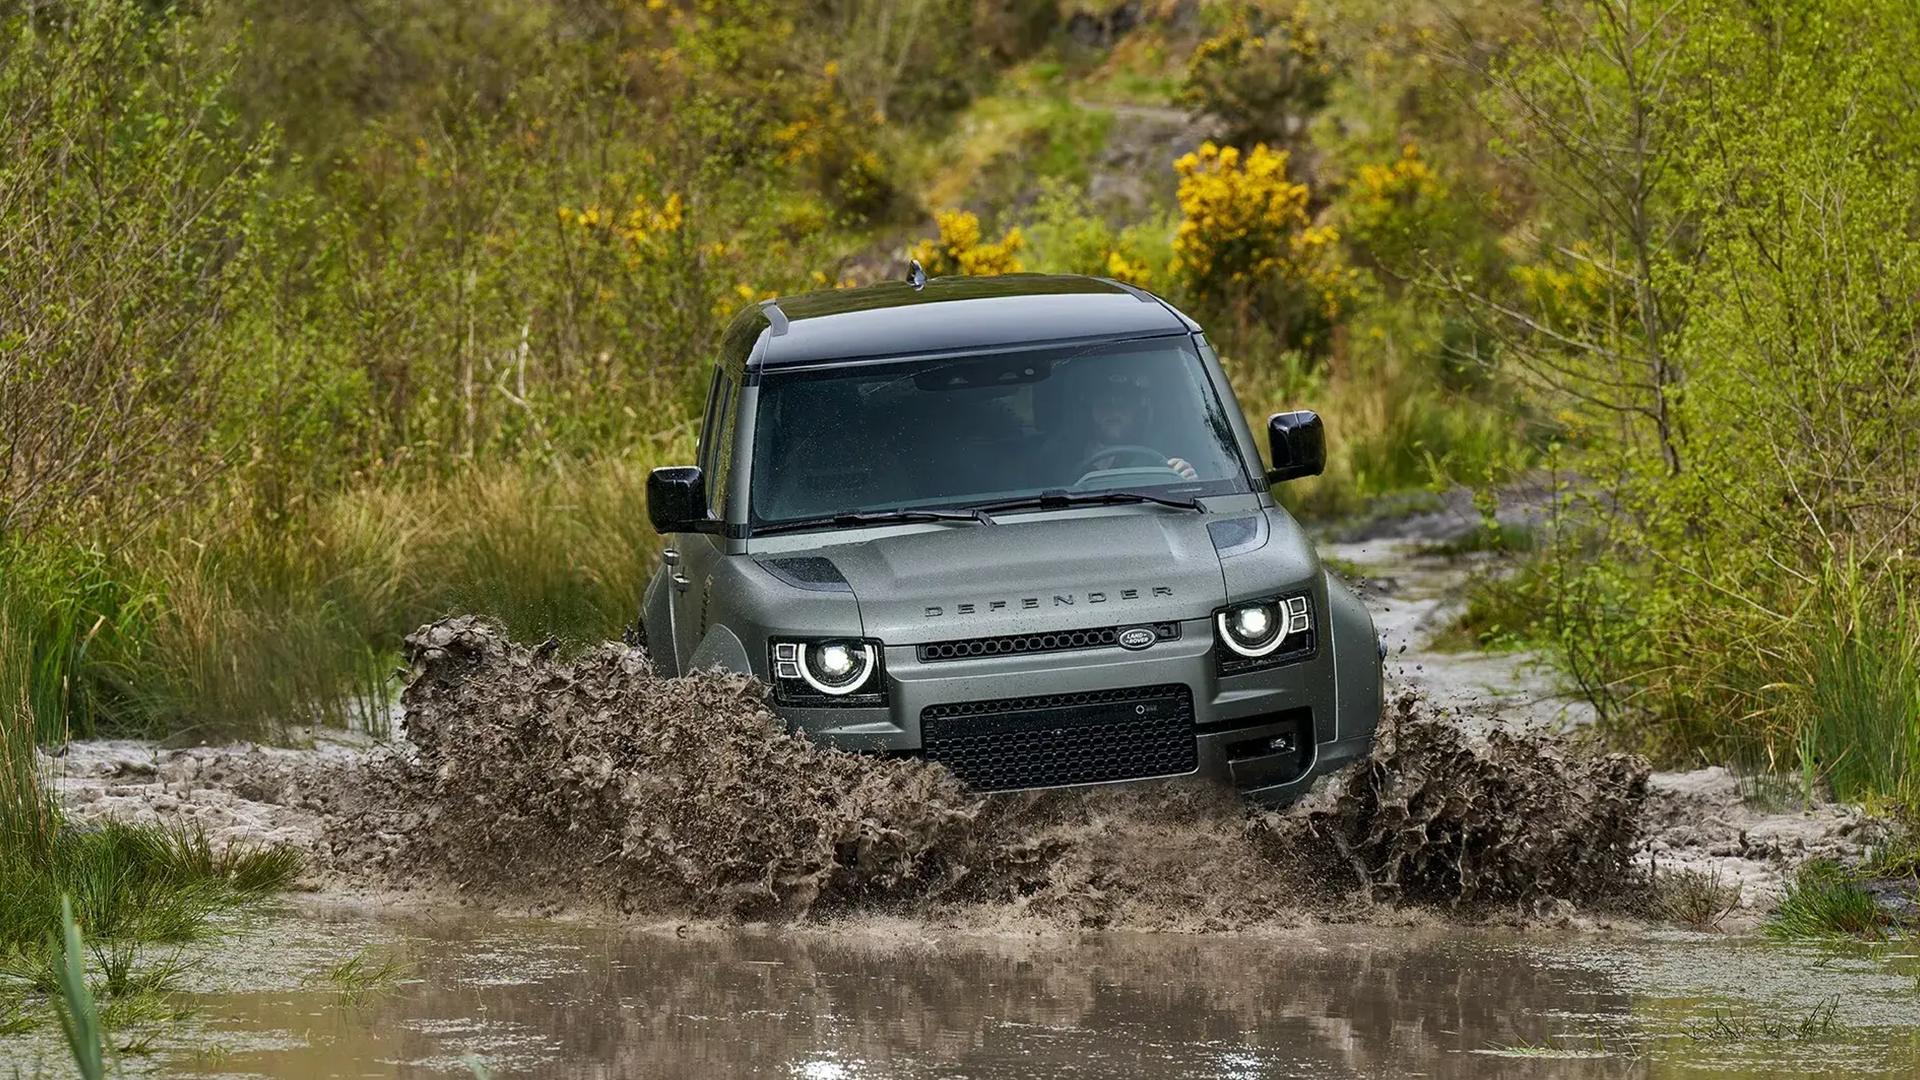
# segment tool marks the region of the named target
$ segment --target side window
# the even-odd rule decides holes
[[[729,478],[738,405],[736,388],[731,377],[722,376],[713,424],[709,431],[709,446],[703,462],[704,472],[707,478],[708,509],[715,518],[725,518],[725,494]]]

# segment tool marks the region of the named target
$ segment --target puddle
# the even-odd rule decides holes
[[[1791,948],[1757,940],[1670,933],[1622,943],[1596,937],[1440,929],[1323,928],[1268,936],[1091,935],[1047,940],[930,935],[923,929],[690,934],[465,915],[431,917],[324,908],[251,920],[195,970],[185,998],[198,1018],[165,1034],[147,1056],[124,1058],[125,1073],[175,1077],[470,1076],[477,1061],[493,1076],[589,1077],[706,1075],[811,1078],[1097,1077],[1600,1076],[1642,1075],[1763,1076],[1828,1074],[1910,1076],[1920,1069],[1920,963],[1893,950]],[[411,972],[397,987],[355,997],[325,984],[320,972],[367,948],[405,955]],[[23,1076],[63,1071],[50,1041],[0,1043]]]

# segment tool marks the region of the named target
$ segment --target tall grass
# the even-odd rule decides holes
[[[117,643],[142,636],[154,613],[156,597],[150,583],[94,545],[74,542],[31,547],[0,537],[0,607],[11,624],[18,669],[14,675],[27,706],[26,719],[42,743],[93,735],[100,718],[114,710],[112,680],[107,677]]]
[[[15,616],[11,655],[24,658],[15,679],[32,701],[30,730],[44,742],[100,732],[193,739],[284,738],[297,726],[321,726],[383,733],[402,637],[423,623],[450,613],[477,612],[499,619],[517,636],[582,643],[615,637],[634,617],[659,546],[645,514],[645,475],[653,465],[692,459],[689,432],[678,429],[627,457],[558,467],[476,469],[450,477],[360,488],[331,497],[293,528],[243,514],[215,521],[177,523],[146,546],[124,551],[116,561],[84,561],[63,548],[24,552],[18,561],[38,575],[32,592],[8,580],[2,600],[17,611],[43,594],[61,598],[70,610],[92,616],[27,621]]]
[[[41,784],[38,773],[35,715],[31,698],[31,656],[5,607],[0,605],[0,867],[16,867],[48,860],[54,843],[58,811],[52,798]],[[11,873],[0,868],[0,886],[10,886]]]
[[[1829,599],[1824,618],[1806,638],[1805,695],[1796,717],[1795,744],[1798,758],[1810,781],[1823,778],[1836,797],[1849,800],[1887,799],[1911,811],[1920,812],[1920,610],[1898,577],[1877,585],[1865,581],[1857,564],[1829,567],[1822,592]]]
[[[84,977],[84,955],[83,940],[75,920],[71,903],[63,899],[60,931],[61,953],[58,965],[62,1028],[75,1064],[84,1080],[103,1080],[106,1074],[101,1026],[98,1008]]]
[[[86,998],[86,1012],[67,1011],[70,1038],[99,1027],[88,995],[76,996],[75,987],[85,990],[76,921],[86,928],[92,957],[104,977],[103,992],[117,997],[150,992],[165,981],[166,968],[143,974],[137,967],[144,946],[189,941],[204,933],[213,914],[250,904],[288,886],[300,869],[301,857],[291,849],[235,846],[216,853],[202,832],[186,827],[139,826],[116,822],[85,829],[68,827],[40,777],[25,676],[27,652],[11,622],[0,615],[0,990],[17,983],[44,994],[64,994],[70,1003]]]
[[[1291,508],[1325,517],[1354,513],[1375,497],[1439,484],[1496,484],[1536,463],[1539,456],[1524,417],[1486,392],[1451,386],[1436,374],[1432,351],[1439,350],[1439,329],[1404,311],[1373,310],[1334,358],[1314,362],[1296,351],[1276,349],[1256,333],[1236,353],[1222,347],[1222,357],[1242,408],[1263,445],[1267,419],[1273,412],[1309,408],[1320,414],[1327,428],[1328,464],[1321,477],[1289,483],[1277,492]]]

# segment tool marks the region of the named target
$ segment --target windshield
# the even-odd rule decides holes
[[[749,516],[756,527],[856,513],[987,504],[1048,492],[1132,492],[1179,499],[1251,490],[1226,412],[1190,339],[1167,337],[1086,347],[764,374],[756,412]]]

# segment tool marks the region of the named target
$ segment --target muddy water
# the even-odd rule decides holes
[[[925,929],[790,933],[673,933],[465,915],[427,918],[324,908],[252,921],[190,974],[198,1019],[169,1031],[146,1057],[125,1059],[128,1071],[180,1077],[467,1076],[478,1061],[494,1076],[615,1077],[635,1076],[926,1077],[1762,1076],[1832,1074],[1910,1076],[1920,1070],[1920,960],[1885,952],[1787,948],[1753,940],[1665,934],[1630,942],[1585,935],[1331,927],[1262,937],[1100,935],[1064,940],[929,936]],[[323,974],[335,962],[363,951],[406,958],[411,976],[386,992],[345,993]]]

